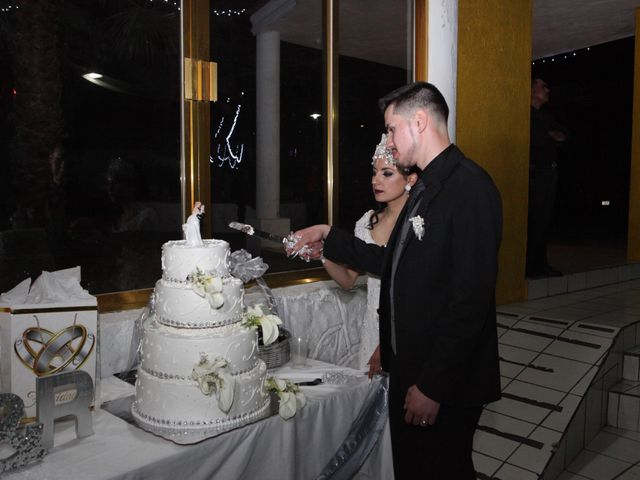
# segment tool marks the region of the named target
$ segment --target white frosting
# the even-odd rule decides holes
[[[161,258],[163,275],[163,279],[173,281],[185,281],[188,275],[198,269],[207,274],[214,276],[225,277],[229,275],[230,250],[229,245],[226,241],[214,239],[203,240],[204,246],[194,246],[187,244],[185,240],[168,242],[163,245]]]
[[[204,246],[192,246],[183,241],[167,242],[162,249],[163,276],[155,286],[154,318],[146,325],[142,342],[142,360],[136,383],[136,399],[132,407],[132,413],[138,424],[147,430],[180,443],[192,443],[260,419],[270,414],[269,394],[265,391],[266,365],[258,356],[256,331],[242,326],[240,322],[243,311],[244,290],[242,281],[229,275],[230,250],[227,242],[220,240],[204,240]],[[226,359],[235,381],[233,402],[227,414],[219,409],[216,395],[206,396],[190,375],[203,354],[212,361],[218,358]],[[197,269],[205,274],[222,278],[222,295],[225,302],[218,308],[213,308],[206,297],[199,296],[185,279]]]
[[[223,279],[223,290],[224,304],[218,309],[212,308],[208,300],[194,292],[189,284],[162,280],[158,281],[155,288],[155,310],[158,321],[163,324],[181,327],[194,328],[202,328],[220,326],[239,321],[243,310],[243,299],[244,295],[243,282],[235,277],[228,277]]]
[[[136,399],[132,408],[132,412],[138,423],[144,428],[155,431],[159,428],[163,429],[162,435],[171,435],[171,430],[187,434],[190,429],[195,431],[208,429],[207,437],[252,422],[269,414],[269,396],[264,387],[267,366],[259,360],[257,366],[248,372],[235,376],[234,400],[229,413],[224,413],[219,408],[215,394],[210,396],[204,395],[195,381],[191,380],[164,379],[151,375],[143,369],[139,369],[136,384]]]
[[[254,368],[259,360],[257,356],[257,334],[256,330],[243,327],[238,324],[230,325],[225,327],[206,329],[194,329],[174,328],[154,322],[146,324],[142,346],[142,356],[141,368],[150,373],[167,378],[190,378],[194,366],[200,359],[201,354],[206,354],[210,360],[221,357],[227,360],[230,372],[234,374],[248,371]]]

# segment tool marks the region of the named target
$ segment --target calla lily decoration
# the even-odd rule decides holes
[[[424,224],[425,224],[424,220],[421,216],[417,215],[417,216],[412,217],[408,220],[411,222],[413,230],[417,238],[421,241],[423,237],[425,229],[424,228]]]
[[[266,383],[266,387],[269,392],[277,394],[279,401],[279,415],[286,420],[294,416],[296,412],[306,405],[306,397],[302,391],[301,393],[299,386],[287,379],[283,379],[275,377],[268,377]]]
[[[222,278],[208,275],[197,268],[196,271],[191,273],[187,278],[187,282],[189,282],[192,289],[196,294],[204,298],[206,297],[210,305],[214,309],[219,309],[224,304],[223,287]]]
[[[244,316],[244,320],[243,324],[247,327],[256,327],[260,326],[262,330],[262,339],[265,346],[270,344],[277,340],[279,334],[279,330],[278,326],[282,324],[282,322],[278,316],[271,314],[265,314],[262,309],[261,305],[256,305],[258,306],[248,307]]]
[[[218,403],[218,407],[225,413],[228,413],[233,403],[234,395],[235,380],[228,370],[228,363],[226,359],[217,357],[211,362],[205,354],[201,354],[200,361],[194,367],[192,371],[192,378],[198,382],[200,389],[204,395],[210,396],[215,392]]]

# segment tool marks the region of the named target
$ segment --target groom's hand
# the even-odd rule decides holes
[[[316,252],[318,253],[317,257],[319,258],[321,254],[321,242],[326,238],[331,228],[327,225],[315,225],[295,232],[294,231],[293,236],[296,242],[291,248],[285,246],[286,253],[289,257],[304,248],[303,247],[307,246],[307,251]]]
[[[407,424],[426,427],[435,423],[440,407],[440,403],[431,399],[425,395],[413,384],[408,390],[405,399],[404,407],[406,412],[405,415],[405,421]]]

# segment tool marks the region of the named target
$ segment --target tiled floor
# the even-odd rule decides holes
[[[625,265],[533,283],[529,302],[498,306],[498,318],[503,398],[487,407],[482,415],[474,443],[474,460],[479,479],[513,480],[542,479],[583,480],[640,479],[640,433],[606,426],[608,392],[623,375],[622,353],[640,344],[640,265]],[[626,373],[640,367],[629,364]]]

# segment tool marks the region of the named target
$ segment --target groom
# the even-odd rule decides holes
[[[380,337],[383,369],[390,372],[390,397],[389,410],[395,475],[396,479],[429,478],[440,480],[476,479],[471,456],[473,437],[483,406],[500,398],[500,387],[495,302],[495,291],[502,224],[500,196],[490,176],[450,142],[447,129],[448,107],[437,87],[425,82],[417,82],[397,89],[379,100],[388,135],[387,145],[399,167],[419,166],[422,173],[392,233],[386,248],[364,243],[351,235],[326,225],[318,225],[296,232],[301,238],[294,248],[323,240],[325,257],[381,277],[380,315]]]

